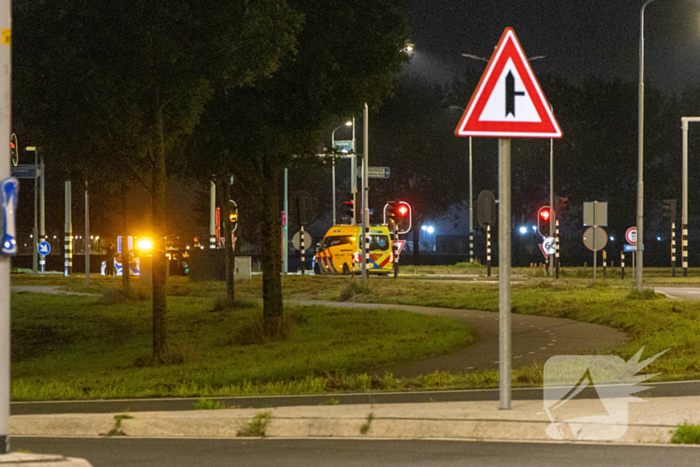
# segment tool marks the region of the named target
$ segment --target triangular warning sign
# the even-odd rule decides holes
[[[562,138],[562,132],[535,76],[520,44],[512,28],[506,28],[471,100],[465,111],[455,132],[457,136],[513,138]]]
[[[400,255],[402,250],[405,244],[406,240],[397,240],[396,245],[397,243],[397,255]]]
[[[549,255],[542,244],[539,244],[539,246],[546,260],[547,259]]]

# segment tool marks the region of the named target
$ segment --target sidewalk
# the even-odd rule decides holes
[[[270,409],[228,409],[205,411],[159,412],[142,412],[129,414],[134,418],[122,420],[120,429],[128,437],[186,438],[200,437],[211,438],[232,438],[257,415],[268,413],[272,416],[268,422],[261,421],[258,425],[267,437],[293,438],[318,437],[416,439],[427,438],[483,440],[553,441],[545,431],[551,424],[541,401],[513,401],[511,411],[500,411],[498,402],[458,402],[407,404],[301,406]],[[629,404],[629,422],[627,432],[615,443],[668,443],[671,437],[671,431],[684,422],[700,424],[700,396],[677,398],[656,398]],[[109,432],[115,425],[114,414],[61,414],[57,415],[20,415],[11,417],[10,431],[12,436],[93,437]],[[601,404],[599,399],[573,400],[578,416],[599,415]],[[602,430],[618,427],[625,424],[605,421],[593,427]],[[564,441],[575,441],[572,430],[564,429]],[[573,418],[570,413],[559,420]]]

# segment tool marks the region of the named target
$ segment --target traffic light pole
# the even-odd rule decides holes
[[[216,249],[216,184],[213,179],[210,182],[210,215],[209,238],[209,249]]]
[[[550,236],[555,230],[555,217],[558,217],[558,213],[554,209],[554,196],[553,179],[554,175],[553,166],[553,137],[550,140],[550,195],[549,199],[550,213],[553,215],[550,215],[550,230],[549,228]],[[550,255],[549,260],[549,273],[550,277],[554,277],[554,264],[555,260],[554,255]]]
[[[499,227],[498,237],[499,243],[499,269],[498,273],[499,279],[499,378],[500,410],[511,410],[511,291],[510,287],[511,265],[511,140],[506,138],[499,138]]]

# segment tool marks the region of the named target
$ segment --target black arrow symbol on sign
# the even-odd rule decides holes
[[[506,117],[511,113],[515,118],[515,96],[524,96],[525,92],[522,91],[518,92],[515,91],[515,78],[510,70],[506,78]]]

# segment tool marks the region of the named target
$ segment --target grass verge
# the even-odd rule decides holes
[[[362,373],[368,369],[450,351],[470,344],[474,339],[467,326],[460,321],[439,317],[431,317],[398,310],[351,310],[320,306],[285,308],[294,321],[285,340],[261,341],[250,337],[263,310],[256,304],[220,309],[210,297],[170,297],[168,315],[170,348],[164,364],[154,364],[151,359],[151,307],[147,301],[105,304],[100,297],[14,293],[12,299],[12,400],[34,400],[151,397],[205,397],[253,394],[314,393],[354,388],[370,390],[377,382]]]

